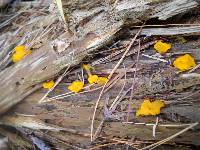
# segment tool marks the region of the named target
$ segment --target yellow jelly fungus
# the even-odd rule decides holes
[[[30,54],[31,52],[31,50],[27,50],[26,51],[25,46],[21,45],[16,47],[15,46],[14,52],[12,56],[12,61],[15,63],[23,59],[25,56]]]
[[[139,109],[138,111],[137,109],[136,116],[145,116],[152,115],[156,115],[160,114],[160,109],[165,106],[165,103],[161,100],[156,100],[152,102],[148,99],[145,99],[141,105]]]
[[[189,54],[185,54],[185,55],[179,57],[175,59],[173,63],[174,67],[180,70],[181,71],[186,71],[190,69],[195,67],[196,65],[194,58],[190,55]]]
[[[90,84],[97,83],[99,77],[96,75],[89,75],[88,80],[88,81]]]
[[[84,64],[83,66],[83,70],[84,68],[87,72],[88,76],[88,80],[89,84],[93,84],[96,83],[100,85],[104,85],[107,81],[108,79],[105,77],[98,77],[98,75],[92,75],[90,71],[91,67],[87,64]]]
[[[155,46],[154,44],[154,48],[158,53],[162,54],[166,53],[170,48],[171,50],[171,44],[170,44],[163,42],[161,41],[163,40],[158,40],[160,41],[156,42]]]
[[[100,85],[102,85],[106,84],[107,81],[108,83],[108,78],[104,77],[99,77],[96,83]]]
[[[23,45],[18,45],[20,46],[16,46],[14,50],[15,50],[15,52],[19,51],[23,50],[21,51],[25,50],[25,46]]]
[[[51,80],[51,81],[43,83],[42,87],[43,85],[43,88],[47,89],[51,89],[54,85],[55,84],[53,80]]]
[[[75,93],[77,93],[83,89],[84,83],[82,81],[76,80],[78,81],[73,81],[68,87],[69,90]]]
[[[12,56],[12,61],[15,63],[23,59],[26,54],[25,51],[21,51],[19,52],[15,52]]]
[[[88,71],[90,67],[89,66],[88,64],[84,64],[83,67],[86,71]]]

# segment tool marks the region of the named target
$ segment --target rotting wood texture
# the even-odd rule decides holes
[[[112,1],[105,3],[102,1],[97,0],[93,1],[77,0],[75,1],[63,1],[65,11],[68,30],[71,34],[66,42],[70,42],[69,46],[61,53],[56,53],[49,44],[38,50],[24,60],[1,71],[0,76],[1,83],[0,84],[0,91],[1,95],[0,102],[0,114],[4,113],[10,108],[22,100],[28,95],[40,87],[38,84],[48,79],[55,77],[65,66],[73,66],[79,63],[87,54],[87,53],[95,50],[104,45],[108,42],[113,39],[116,34],[123,26],[136,23],[153,18],[166,19],[175,15],[189,10],[198,6],[197,2],[193,0],[170,0],[164,1],[160,0],[156,1],[134,1],[136,0],[121,1],[114,6]]]

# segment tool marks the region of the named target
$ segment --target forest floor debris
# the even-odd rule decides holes
[[[190,149],[200,146],[199,138],[200,104],[199,93],[200,85],[200,52],[199,23],[198,18],[200,14],[195,14],[192,19],[197,18],[194,24],[188,24],[187,20],[179,24],[178,19],[175,25],[172,20],[163,21],[158,24],[149,24],[150,21],[140,26],[132,26],[124,31],[124,36],[120,36],[108,44],[94,52],[89,53],[87,57],[79,64],[73,67],[67,67],[56,77],[40,84],[40,89],[27,97],[10,112],[0,119],[0,133],[8,138],[13,145],[27,148],[44,145],[50,145],[56,149],[69,147],[75,149],[100,149],[104,147],[112,149],[119,148],[123,149],[129,147],[136,149],[153,149],[163,144],[181,149],[182,147]],[[66,27],[56,8],[56,5],[49,0],[45,0],[42,4],[31,2],[23,2],[15,7],[16,12],[9,11],[10,7],[6,12],[1,12],[0,19],[2,22],[0,25],[0,70],[3,71],[36,51],[44,45],[50,43],[55,47],[57,47],[58,53],[64,50],[68,43],[63,40],[65,36]],[[23,46],[23,49],[16,59],[12,59],[16,54],[18,46]],[[162,100],[162,105],[153,105],[158,100]],[[32,51],[28,55],[24,52],[25,48]],[[21,136],[20,140],[15,140],[14,135]],[[14,131],[6,127],[8,126],[15,127]],[[144,106],[145,100],[149,103]],[[187,12],[184,17],[188,17]],[[165,108],[159,109],[165,105]]]

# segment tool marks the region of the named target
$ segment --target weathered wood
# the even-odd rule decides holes
[[[90,140],[90,134],[91,114],[93,110],[94,103],[93,98],[82,99],[78,101],[74,99],[67,99],[64,101],[53,101],[53,102],[40,105],[37,104],[39,98],[43,95],[43,91],[39,91],[34,94],[26,99],[22,104],[17,106],[14,110],[15,114],[11,114],[4,117],[0,120],[1,124],[4,125],[11,126],[24,131],[25,132],[27,127],[29,132],[55,146],[68,147],[70,144],[74,146],[78,146],[82,148],[89,148],[92,146]],[[163,121],[160,118],[158,126],[156,130],[156,137],[152,137],[152,126],[141,125],[131,124],[125,124],[118,121],[118,119],[122,120],[126,116],[126,112],[119,112],[115,111],[116,120],[111,121],[107,121],[104,125],[101,133],[98,137],[103,137],[110,140],[116,137],[120,139],[139,139],[144,141],[161,140],[174,134],[178,132],[182,129],[188,125],[183,126],[171,127],[167,127],[161,125],[163,124],[175,124],[179,125],[179,123],[175,123],[172,121]],[[196,145],[200,145],[198,138],[199,134],[198,130],[200,126],[198,126],[193,129],[182,135],[168,142],[168,144],[177,143],[191,144]],[[133,120],[135,124],[136,122],[144,123],[142,122],[151,123],[155,123],[155,117],[135,118],[133,113],[131,113],[130,121]],[[100,112],[98,112],[95,126],[96,128],[103,118]],[[123,104],[125,107],[128,105],[128,100],[119,105],[123,110]],[[191,105],[187,109],[192,110],[195,106]],[[137,105],[142,101],[135,101],[134,104]],[[166,108],[168,112],[173,113],[173,109],[171,112],[168,108]],[[102,101],[100,105],[103,106],[104,101]],[[108,91],[112,94],[115,89],[112,91]],[[182,110],[184,110],[184,106],[182,106]],[[163,112],[165,115],[165,108]],[[184,117],[182,121],[185,119]]]
[[[129,1],[123,0],[115,4],[115,0],[111,0],[106,2],[98,0],[76,0],[74,1],[62,0],[64,10],[69,29],[75,34],[79,36],[82,36],[90,32],[97,33],[101,33],[109,30],[110,29],[122,27],[124,25],[137,23],[152,18],[158,18],[161,20],[165,20],[173,16],[187,11],[198,6],[198,2],[191,0],[168,0],[164,1],[160,0],[156,1],[150,0],[143,1],[127,0]]]
[[[25,99],[20,105],[18,105],[9,113],[0,118],[0,126],[13,127],[26,137],[26,139],[20,138],[16,139],[15,134],[10,128],[0,129],[5,136],[8,136],[13,143],[22,147],[32,148],[34,146],[29,143],[36,144],[40,139],[48,144],[49,142],[56,149],[68,149],[91,148],[90,135],[91,116],[96,100],[100,94],[100,89],[90,92],[86,89],[82,92],[55,99],[46,98],[49,102],[38,104],[38,102],[43,96],[46,90],[42,89],[29,96],[28,95],[40,88],[43,81],[53,78],[61,73],[64,68],[77,65],[90,53],[105,45],[114,39],[122,28],[139,22],[153,18],[166,19],[180,13],[183,13],[198,6],[196,0],[149,0],[145,1],[125,0],[119,1],[111,0],[106,2],[99,0],[63,0],[68,31],[57,39],[60,43],[60,38],[64,48],[50,42],[45,44],[42,48],[38,49],[21,61],[6,68],[5,68],[11,61],[7,61],[0,64],[0,94],[0,114],[4,113],[11,107]],[[200,80],[199,70],[197,69],[194,74],[175,74],[175,70],[168,64],[163,63],[158,60],[147,59],[141,55],[137,69],[137,75],[134,84],[136,84],[133,94],[133,98],[129,121],[133,121],[133,124],[126,124],[122,123],[127,118],[127,108],[129,107],[130,89],[133,83],[133,75],[136,68],[129,68],[137,59],[127,58],[114,75],[124,74],[124,65],[127,69],[126,79],[119,79],[115,85],[104,93],[99,104],[102,109],[98,109],[95,121],[95,130],[104,118],[106,120],[99,135],[101,145],[105,138],[107,143],[116,137],[127,140],[138,139],[148,143],[154,141],[161,140],[178,132],[187,126],[187,124],[174,127],[165,127],[166,124],[178,125],[184,123],[199,122],[199,93],[193,93],[189,89],[199,90]],[[159,117],[159,123],[156,129],[156,137],[152,137],[152,124],[155,124],[156,117],[135,117],[135,112],[145,97],[164,99],[166,106]],[[187,52],[193,54],[197,62],[200,60],[199,45],[199,39],[194,42],[189,42],[185,45],[173,43],[173,47],[169,53],[162,57],[167,60],[169,59],[173,60],[174,55]],[[191,144],[199,146],[199,125],[192,130],[188,131],[181,136],[174,138],[169,144],[177,143]],[[72,70],[71,74],[49,94],[49,98],[70,91],[66,88],[70,82],[78,78]],[[92,73],[103,75],[109,74],[117,62],[114,61],[107,64],[101,65],[95,65],[95,69]],[[108,108],[116,97],[123,86],[124,82],[126,83],[116,108],[106,116],[106,102],[108,99]],[[190,31],[183,27],[181,34],[199,32],[199,28],[192,28]],[[7,49],[1,52],[0,58],[4,58],[10,51]],[[151,55],[156,53],[149,49],[144,54]],[[151,123],[151,125],[139,125],[136,123]],[[176,31],[173,27],[169,33]],[[97,85],[89,87],[93,90]],[[144,30],[145,36],[148,32]],[[43,28],[40,25],[36,28]],[[52,23],[47,22],[47,26]],[[3,27],[9,24],[5,23]]]
[[[153,28],[147,28],[142,30],[141,35],[147,35],[151,36],[152,35],[166,35],[164,36],[169,35],[192,35],[190,34],[195,35],[199,35],[200,33],[200,26],[196,25],[197,26],[192,26],[192,25],[188,27],[175,27],[159,28],[161,27]],[[136,31],[132,31],[135,32],[136,34]]]
[[[37,136],[56,145],[61,143],[67,147],[71,144],[87,148],[91,147],[90,138],[90,133],[91,115],[95,102],[99,95],[100,89],[95,91],[73,94],[64,98],[52,99],[52,101],[41,104],[37,103],[46,91],[43,89],[27,97],[24,102],[16,106],[9,115],[6,115],[0,119],[0,124],[17,128],[23,131],[27,128]],[[184,94],[184,90],[195,87],[199,89],[200,81],[200,75],[196,73],[195,74],[171,75],[169,74],[171,67],[161,68],[164,70],[156,74],[157,71],[152,69],[152,65],[150,61],[148,65],[139,65],[138,75],[135,81],[137,83],[137,87],[134,91],[134,100],[132,103],[133,109],[130,114],[130,121],[137,123],[155,123],[156,117],[135,118],[135,112],[143,100],[143,97],[155,98],[156,97],[166,99],[166,108],[162,110],[162,114],[159,118],[159,124],[175,124],[193,122],[199,122],[200,109],[198,109],[199,103],[199,92],[185,99],[183,98],[193,93],[189,92]],[[108,139],[112,139],[113,137],[124,138],[134,138],[148,141],[157,140],[161,140],[177,132],[186,127],[187,126],[171,127],[158,126],[156,130],[156,137],[152,137],[152,126],[139,125],[135,124],[124,124],[120,122],[126,120],[127,112],[126,112],[129,101],[130,94],[127,94],[118,105],[116,110],[112,113],[111,112],[112,117],[106,121],[99,136]],[[109,104],[115,99],[124,83],[125,80],[127,82],[121,96],[129,90],[133,83],[132,72],[127,72],[127,79],[121,79],[109,90],[103,95],[99,105],[104,108],[106,99],[109,98]],[[199,129],[199,126],[191,131],[187,131],[187,136],[184,135],[174,139],[170,142],[200,145],[198,140],[199,132],[194,132]],[[69,84],[61,82],[49,96],[50,97],[60,94],[69,92],[66,87]],[[112,63],[107,64],[103,64],[96,67],[96,72],[102,75],[101,69],[113,68]],[[104,117],[102,111],[99,109],[95,121],[95,129]],[[134,61],[127,58],[123,65],[128,66]],[[145,74],[150,71],[155,73],[144,76],[140,76],[139,74]],[[49,132],[45,133],[40,130],[48,130]],[[163,120],[163,116],[169,120]],[[180,104],[190,104],[186,106]],[[196,102],[192,103],[195,98]],[[163,65],[160,62],[159,65]],[[91,90],[95,88],[95,85]],[[169,94],[169,96],[164,96]]]
[[[161,140],[178,132],[187,126],[170,127],[162,126],[168,124],[177,125],[185,123],[195,122],[199,121],[200,110],[196,109],[199,105],[199,98],[196,99],[197,103],[193,104],[193,100],[200,95],[198,93],[186,99],[181,100],[184,95],[188,96],[189,94],[178,95],[183,91],[190,88],[199,88],[200,80],[200,74],[194,74],[175,75],[169,76],[170,67],[162,68],[164,70],[156,74],[157,70],[152,69],[152,65],[150,62],[149,66],[143,64],[138,66],[138,75],[135,81],[137,83],[137,87],[134,91],[134,99],[132,103],[133,109],[130,114],[130,121],[135,122],[131,124],[125,124],[121,122],[126,120],[127,112],[128,100],[130,96],[129,93],[125,96],[113,113],[111,113],[112,117],[106,120],[99,137],[105,138],[110,141],[115,137],[122,139],[139,139],[147,142]],[[90,140],[90,133],[91,115],[95,102],[98,97],[100,90],[89,92],[79,93],[45,103],[39,104],[37,103],[47,90],[42,89],[27,97],[21,104],[16,106],[8,115],[4,115],[0,120],[0,124],[13,127],[24,132],[28,129],[29,133],[33,133],[36,137],[40,138],[48,143],[50,142],[55,147],[72,148],[79,147],[88,149],[92,147]],[[156,129],[156,137],[152,137],[152,126],[141,125],[133,124],[135,123],[155,123],[156,117],[135,117],[135,112],[143,100],[146,96],[154,98],[156,97],[165,99],[165,95],[169,95],[171,96],[166,96],[166,108],[162,110],[162,114],[159,117],[159,123]],[[105,104],[105,100],[109,97],[109,103],[114,100],[123,86],[124,80],[126,83],[122,96],[132,86],[133,80],[132,76],[133,72],[127,72],[127,79],[121,79],[109,90],[103,95],[99,105],[104,108]],[[183,143],[186,144],[200,145],[198,138],[199,134],[199,125],[197,127],[178,137],[167,143],[170,144],[176,143],[179,144]],[[55,96],[55,95],[69,92],[66,87],[69,84],[61,82],[49,96]],[[96,129],[104,117],[103,112],[98,109],[95,121],[95,129]],[[101,68],[113,68],[112,63],[96,66],[96,72],[102,75]],[[124,65],[128,66],[134,61],[127,58]],[[145,72],[149,72],[153,72],[154,78],[152,78],[152,74],[147,75]],[[178,104],[191,104],[186,107]],[[146,74],[146,76],[139,76],[139,73]],[[170,77],[172,79],[172,83],[168,82]],[[163,119],[163,116],[166,116],[167,120]],[[179,118],[175,118],[176,114]],[[96,86],[90,88],[94,89]],[[163,66],[160,62],[159,65]],[[123,68],[123,65],[119,67]],[[142,68],[143,65],[146,68]]]
[[[9,150],[10,149],[14,150],[15,149],[19,147],[21,148],[28,149],[32,149],[35,147],[29,142],[31,141],[29,141],[18,134],[18,133],[7,130],[4,128],[0,128],[0,131],[2,135],[6,136],[9,140]],[[12,145],[10,145],[11,144],[12,142]]]
[[[92,35],[92,41],[90,35],[80,42],[78,41],[71,44],[65,52],[67,54],[59,54],[54,51],[52,47],[48,46],[42,48],[38,50],[20,62],[4,70],[0,74],[0,78],[2,79],[0,91],[2,92],[0,103],[0,108],[2,106],[1,113],[5,112],[6,110],[20,101],[25,97],[40,87],[39,83],[48,79],[55,77],[63,68],[76,65],[87,55],[87,53],[93,50],[93,46],[97,48],[103,45],[107,40],[110,36],[109,32],[106,36],[101,39],[103,43],[99,43],[99,39],[95,39]]]
[[[47,44],[45,47],[38,50],[29,57],[18,63],[7,68],[0,73],[0,80],[2,81],[0,84],[0,93],[2,93],[0,100],[0,114],[4,113],[11,107],[19,102],[32,92],[39,88],[38,84],[57,75],[65,66],[73,66],[79,63],[87,54],[87,53],[95,50],[104,45],[108,42],[113,39],[115,34],[126,24],[131,24],[141,22],[139,21],[157,17],[160,19],[166,19],[175,15],[189,10],[198,6],[197,2],[193,0],[180,0],[156,1],[158,2],[150,1],[144,1],[146,2],[132,0],[126,1],[121,1],[113,7],[113,2],[110,1],[111,4],[106,4],[102,1],[97,0],[95,1],[77,0],[75,1],[63,1],[64,7],[67,6],[66,14],[67,26],[71,34],[67,40],[70,45],[62,53],[58,53]]]
[[[0,3],[0,7],[2,7],[11,2],[13,0],[1,0]]]

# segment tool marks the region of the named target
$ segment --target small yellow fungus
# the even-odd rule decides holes
[[[98,75],[92,75],[90,71],[91,67],[87,64],[84,64],[83,67],[87,72],[88,76],[88,80],[89,84],[92,84],[96,83],[100,85],[104,85],[107,81],[108,79],[105,77],[98,77]]]
[[[24,51],[25,50],[25,46],[23,45],[18,45],[20,46],[16,46],[14,50],[16,51],[14,52],[20,51]]]
[[[90,67],[89,66],[88,64],[84,64],[83,67],[86,71],[88,71]]]
[[[82,81],[76,80],[77,81],[73,81],[68,87],[69,90],[75,93],[77,93],[83,89],[84,83]]]
[[[51,89],[54,85],[55,84],[53,80],[51,80],[51,81],[43,83],[42,87],[43,85],[43,88],[47,89]]]
[[[31,50],[27,50],[26,51],[25,46],[21,45],[16,47],[15,46],[14,52],[12,56],[12,61],[15,63],[23,59],[25,56],[30,54],[31,52]]]
[[[158,53],[162,54],[166,53],[170,48],[171,50],[171,44],[163,42],[164,41],[160,40],[157,42],[156,43],[154,46],[154,48]]]
[[[97,83],[99,77],[96,75],[92,75],[90,74],[88,78],[88,81],[90,84]]]
[[[15,63],[23,59],[26,54],[26,52],[24,51],[17,51],[19,52],[15,52],[12,56],[12,61]]]
[[[190,55],[189,54],[185,54],[185,55],[179,57],[175,59],[173,63],[174,67],[180,70],[181,71],[186,71],[190,69],[195,67],[196,65],[194,58]]]
[[[107,81],[108,83],[108,78],[104,77],[99,77],[96,83],[100,85],[102,85],[106,84]]]
[[[138,111],[137,109],[136,116],[145,116],[152,115],[156,115],[160,114],[160,109],[165,106],[165,103],[161,100],[156,100],[152,102],[148,99],[145,99],[141,105],[139,109]]]

